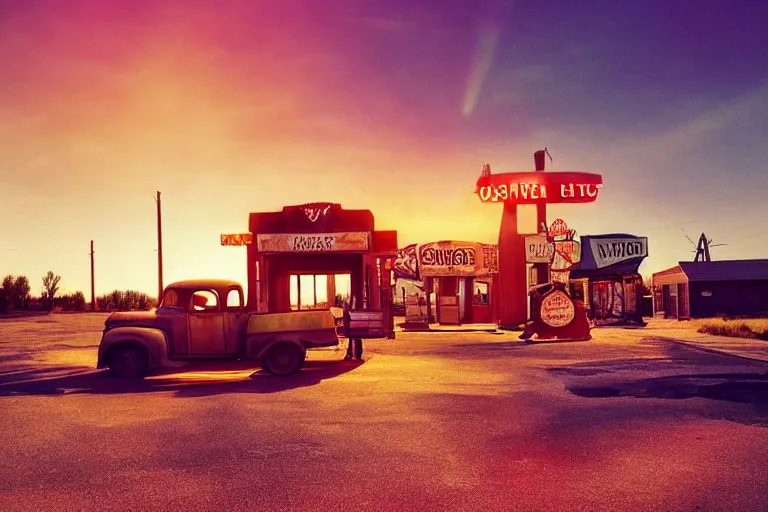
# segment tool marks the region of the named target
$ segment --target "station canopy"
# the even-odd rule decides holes
[[[620,233],[616,234],[580,236],[582,254],[580,264],[570,273],[570,279],[577,279],[588,278],[592,279],[609,278],[624,275],[637,274],[641,263],[648,255],[648,245],[647,238],[633,235]]]

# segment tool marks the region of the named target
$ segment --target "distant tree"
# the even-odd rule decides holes
[[[22,275],[16,277],[13,283],[13,287],[15,299],[14,307],[20,309],[24,309],[27,307],[30,296],[31,287],[28,278]]]
[[[146,294],[140,293],[138,298],[137,309],[142,310],[148,310],[152,308],[154,301]]]
[[[2,285],[0,285],[0,301],[2,310],[12,309],[10,308],[22,309],[26,308],[30,297],[30,287],[28,278],[25,276],[15,276],[8,274],[2,281]]]
[[[52,309],[54,305],[54,301],[56,294],[59,290],[59,283],[62,276],[56,275],[51,271],[48,271],[46,275],[42,278],[43,284],[43,298],[48,304],[50,309]]]
[[[14,284],[15,280],[13,275],[6,275],[0,286],[0,312],[4,312],[11,308],[15,302],[14,291]]]
[[[644,296],[648,296],[653,294],[652,282],[652,278],[653,277],[645,275],[647,276],[642,276],[643,286],[642,290]]]
[[[0,313],[6,312],[9,308],[9,296],[8,298],[9,291],[6,287],[6,282],[9,277],[13,276],[7,276],[0,284]]]
[[[119,311],[142,310],[148,310],[155,306],[155,299],[144,293],[134,290],[129,290],[123,291],[119,290],[115,290],[107,294],[96,297],[99,310],[104,311]]]
[[[128,309],[125,306],[125,292],[118,290],[114,290],[110,295],[110,302],[112,306],[112,309],[120,311]]]
[[[71,295],[74,311],[81,311],[85,310],[86,303],[86,299],[82,291],[78,291]]]
[[[85,297],[83,293],[79,291],[70,294],[57,296],[54,300],[54,306],[65,311],[83,311],[85,308]]]

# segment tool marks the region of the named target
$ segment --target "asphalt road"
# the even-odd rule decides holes
[[[103,316],[61,317],[52,321],[0,322],[0,510],[311,510],[325,510],[768,511],[768,365],[645,338],[642,330],[600,329],[591,342],[525,345],[511,335],[452,333],[401,334],[397,340],[368,342],[365,363],[341,362],[342,352],[325,351],[312,354],[303,372],[290,378],[274,378],[244,366],[155,377],[134,384],[97,372],[78,375],[94,356]]]

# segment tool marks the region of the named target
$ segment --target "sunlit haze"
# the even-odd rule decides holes
[[[497,242],[501,205],[482,204],[472,192],[484,162],[495,172],[533,170],[533,152],[547,146],[554,159],[547,170],[602,173],[605,186],[594,204],[549,206],[549,219],[562,216],[578,234],[627,233],[649,237],[649,256],[640,269],[644,276],[694,257],[690,241],[702,232],[724,246],[712,248],[713,260],[768,257],[765,165],[768,154],[768,60],[760,49],[768,48],[768,3],[711,1],[699,9],[689,2],[506,2],[317,0],[204,1],[70,1],[4,0],[0,5],[0,205],[0,273],[28,275],[35,295],[47,270],[62,275],[62,291],[90,290],[89,241],[94,239],[97,295],[119,288],[157,293],[155,191],[162,191],[165,282],[194,277],[220,277],[246,281],[245,248],[220,246],[219,233],[248,231],[248,212],[279,210],[282,206],[313,201],[338,202],[346,209],[371,209],[378,229],[397,229],[400,245],[446,239]],[[533,230],[533,212],[526,206],[521,228]]]

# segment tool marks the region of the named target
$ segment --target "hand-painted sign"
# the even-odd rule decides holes
[[[476,192],[482,203],[508,201],[519,204],[556,203],[585,203],[594,202],[597,198],[599,189],[603,188],[602,177],[597,174],[578,172],[518,172],[514,173],[490,174],[483,175],[477,181]]]
[[[563,327],[571,323],[575,316],[575,308],[573,302],[567,294],[559,290],[557,290],[544,297],[541,304],[540,315],[543,322],[552,327]]]
[[[647,257],[648,253],[647,238],[642,237],[636,238],[589,238],[590,248],[597,268],[603,268],[630,259]]]
[[[339,233],[328,233],[318,234],[314,233],[300,234],[257,234],[257,247],[259,252],[360,252],[369,250],[369,232],[341,232]]]
[[[239,246],[248,245],[252,244],[253,238],[252,233],[242,233],[238,234],[221,234],[221,246]]]
[[[418,261],[417,244],[411,244],[399,250],[396,257],[393,267],[394,272],[396,277],[408,280],[418,281],[419,277],[417,261]]]
[[[526,263],[551,263],[555,253],[555,244],[549,241],[545,234],[525,236],[525,247]]]
[[[482,274],[486,275],[491,274],[495,274],[499,272],[498,267],[498,244],[481,244],[483,251],[483,263]]]
[[[498,245],[469,242],[442,241],[418,245],[412,244],[400,249],[393,261],[393,269],[396,277],[413,281],[420,281],[423,277],[444,276],[483,276],[498,273]]]
[[[483,251],[482,244],[471,242],[441,241],[420,245],[418,249],[419,270],[421,277],[430,276],[469,276],[476,275],[483,266]]]

